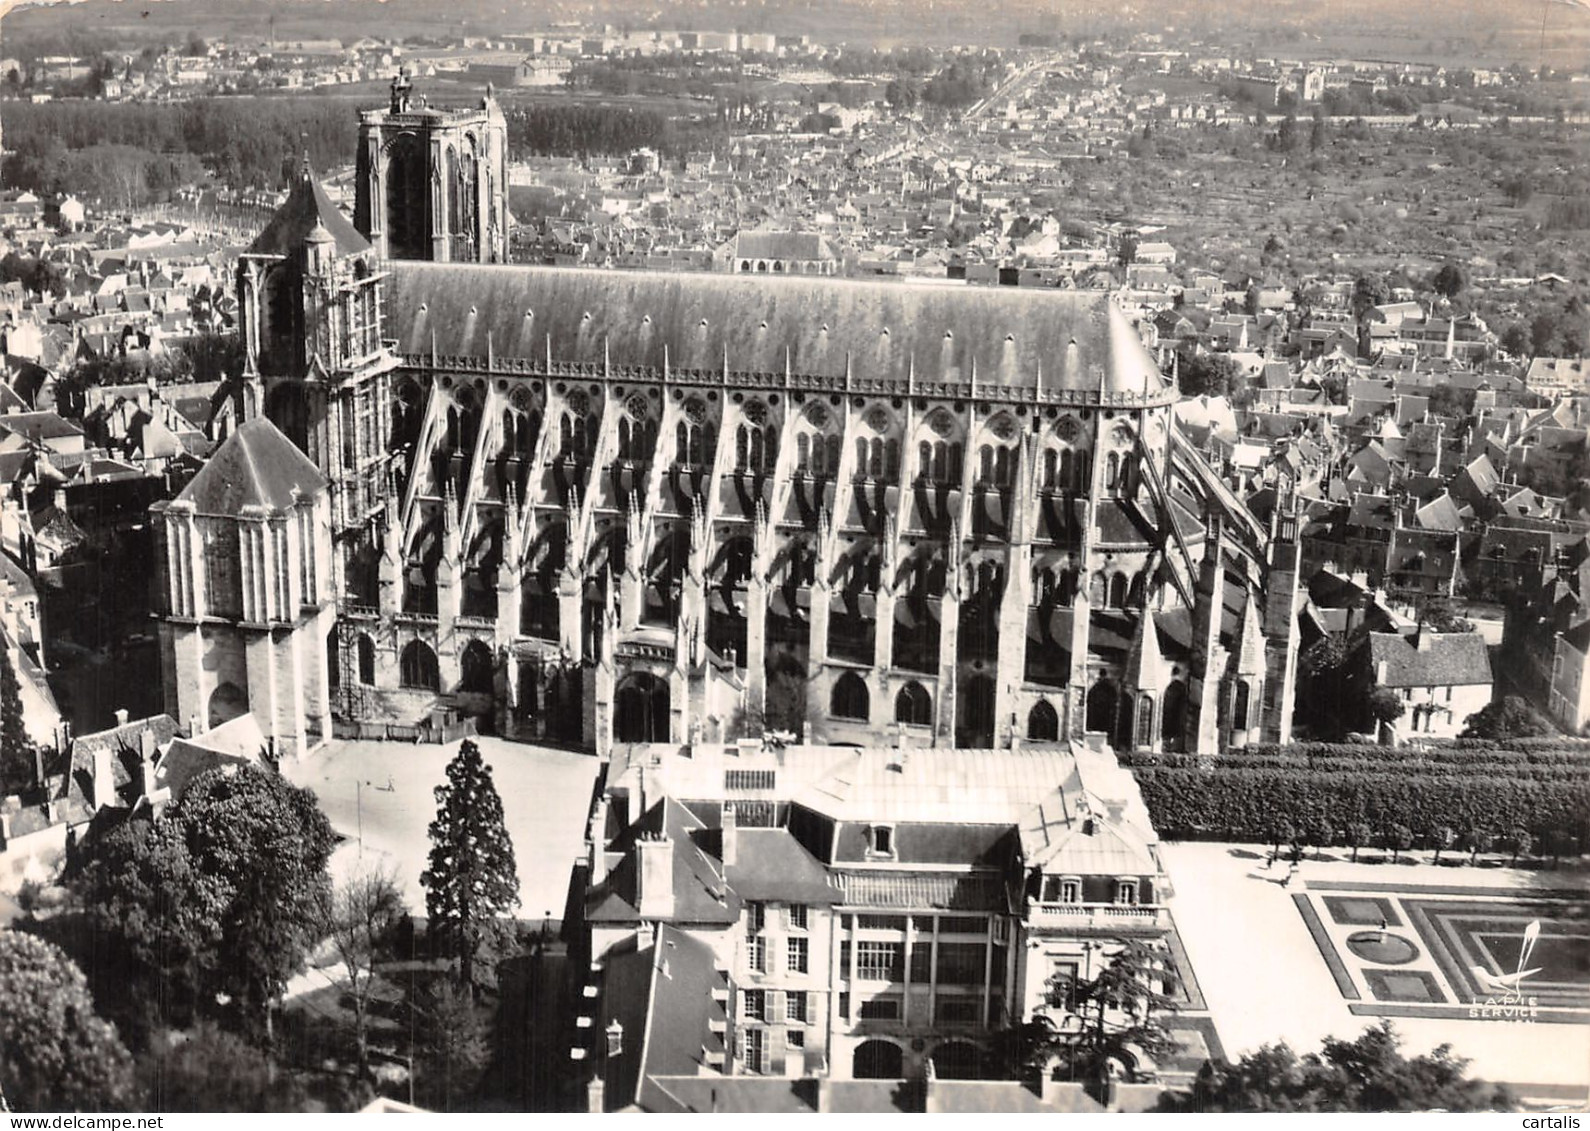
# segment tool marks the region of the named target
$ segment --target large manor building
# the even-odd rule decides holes
[[[1297,521],[1286,501],[1260,525],[1173,425],[1176,392],[1109,293],[1007,287],[925,286],[804,274],[651,273],[506,265],[505,126],[490,92],[474,110],[417,107],[400,80],[389,109],[362,114],[355,221],[338,213],[306,167],[281,210],[241,259],[237,281],[247,362],[232,403],[248,469],[269,445],[292,442],[320,474],[243,517],[281,535],[239,535],[189,505],[156,513],[165,544],[166,662],[205,672],[204,703],[183,701],[180,717],[254,709],[281,748],[302,748],[343,720],[420,720],[444,709],[500,733],[608,751],[613,743],[722,741],[782,729],[822,745],[1007,747],[1104,732],[1114,746],[1204,750],[1289,736],[1296,659]],[[205,609],[204,570],[256,584],[279,572],[274,594]],[[204,648],[223,656],[280,654],[275,677],[244,673],[223,680]],[[253,701],[298,686],[292,711]],[[324,559],[313,588],[288,576]]]

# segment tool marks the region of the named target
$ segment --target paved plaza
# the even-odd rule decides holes
[[[1590,1093],[1590,1029],[1583,1012],[1590,1004],[1590,978],[1584,969],[1586,882],[1582,872],[1306,860],[1288,885],[1284,864],[1266,868],[1266,847],[1189,843],[1162,847],[1176,893],[1172,903],[1175,920],[1225,1051],[1234,1059],[1266,1043],[1285,1040],[1298,1052],[1317,1051],[1324,1036],[1352,1039],[1383,1017],[1392,1017],[1410,1055],[1448,1043],[1478,1077],[1514,1085],[1524,1097],[1568,1099],[1568,1088]],[[1539,998],[1539,1007],[1530,1021],[1484,1005],[1506,998],[1489,976],[1515,974],[1529,922],[1541,923],[1528,966],[1538,970],[1525,993]]]
[[[412,911],[423,915],[426,901],[418,878],[426,866],[430,847],[428,828],[436,813],[434,789],[446,780],[446,767],[460,743],[441,745],[364,741],[334,741],[303,763],[284,762],[283,773],[295,784],[312,789],[343,843],[331,860],[334,877],[371,864],[392,870]],[[599,762],[592,756],[481,737],[476,740],[503,802],[506,824],[514,847],[521,888],[520,919],[563,918],[571,871],[583,848],[587,816]]]

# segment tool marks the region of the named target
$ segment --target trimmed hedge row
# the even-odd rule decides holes
[[[1569,765],[1495,762],[1454,763],[1428,760],[1415,755],[1393,766],[1382,760],[1336,758],[1320,759],[1297,757],[1202,758],[1196,755],[1124,753],[1119,756],[1119,763],[1130,768],[1202,769],[1227,768],[1231,769],[1381,773],[1395,772],[1448,776],[1498,777],[1534,781],[1590,781],[1590,765],[1574,764]]]
[[[1448,744],[1434,744],[1417,750],[1373,744],[1328,743],[1252,744],[1244,748],[1228,750],[1219,756],[1232,761],[1256,757],[1302,757],[1325,760],[1342,757],[1358,760],[1375,760],[1400,763],[1411,758],[1420,758],[1457,764],[1473,761],[1527,762],[1534,764],[1590,765],[1590,742],[1576,742],[1559,739],[1515,740],[1504,743],[1487,742],[1482,740],[1458,740]]]
[[[1273,830],[1284,821],[1303,833],[1309,844],[1345,843],[1348,827],[1361,822],[1378,834],[1400,823],[1412,830],[1416,844],[1425,843],[1437,827],[1449,826],[1459,834],[1482,827],[1500,835],[1517,826],[1528,830],[1543,847],[1564,836],[1584,839],[1590,814],[1590,781],[1529,781],[1476,776],[1422,774],[1404,770],[1375,772],[1243,768],[1222,763],[1214,768],[1138,767],[1133,772],[1156,830],[1167,839],[1208,839],[1268,843]]]

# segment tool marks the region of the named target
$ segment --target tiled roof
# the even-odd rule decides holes
[[[311,461],[268,418],[260,417],[242,424],[211,457],[200,472],[177,497],[193,503],[200,514],[236,516],[244,506],[262,506],[280,510],[292,507],[300,496],[306,498],[324,489],[328,483]]]
[[[369,250],[371,245],[331,201],[306,165],[295,178],[289,196],[248,249],[250,253],[290,255],[300,247],[318,224],[333,238],[339,255],[354,254]]]
[[[1477,633],[1424,633],[1407,637],[1393,633],[1371,633],[1369,639],[1372,671],[1380,685],[1391,688],[1489,685],[1494,681],[1484,638]],[[1387,666],[1383,677],[1379,674],[1382,662]]]
[[[496,356],[540,357],[549,348],[558,361],[661,368],[665,360],[681,369],[730,370],[810,375],[842,379],[848,371],[904,381],[913,371],[918,381],[970,381],[974,363],[979,384],[1055,388],[1158,394],[1167,382],[1123,313],[1105,293],[1032,288],[922,287],[887,282],[810,276],[755,276],[670,272],[604,272],[558,267],[480,266],[400,261],[391,263],[387,294],[390,325],[403,328],[400,352],[441,354],[484,357],[489,341]]]

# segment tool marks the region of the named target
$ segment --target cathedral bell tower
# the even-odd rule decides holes
[[[306,159],[283,205],[238,262],[237,287],[245,361],[236,410],[240,420],[266,417],[310,459],[329,484],[331,526],[339,549],[334,559],[335,593],[374,604],[381,515],[387,510],[391,388],[390,373],[398,364],[384,339],[383,276],[373,247],[338,210],[315,179]]]
[[[392,81],[389,107],[360,113],[355,224],[383,258],[452,262],[507,263],[506,123],[489,85],[477,108],[443,110],[429,107],[423,96],[416,98],[406,71]]]

